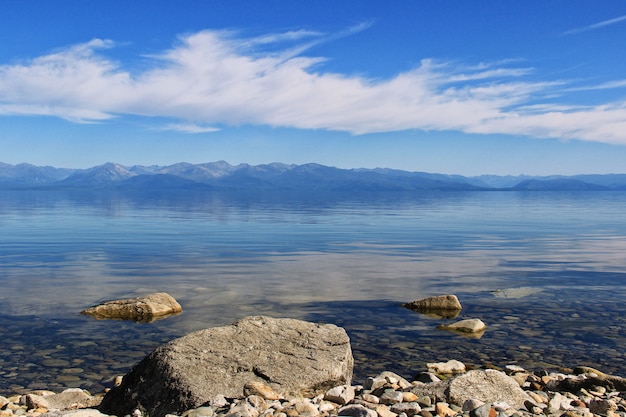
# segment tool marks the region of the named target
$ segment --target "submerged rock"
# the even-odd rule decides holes
[[[456,295],[443,295],[439,296],[435,296],[417,300],[408,303],[402,304],[402,306],[409,309],[417,312],[445,318],[453,318],[457,317],[462,308],[461,304]]]
[[[325,393],[328,389],[340,385],[350,384],[353,370],[353,358],[349,339],[344,329],[331,324],[318,324],[292,319],[280,319],[259,316],[244,318],[231,325],[202,330],[174,340],[156,349],[137,365],[124,377],[121,385],[111,389],[102,402],[101,410],[106,413],[118,415],[130,414],[136,409],[146,412],[152,417],[159,417],[169,413],[179,413],[203,404],[219,395],[229,398],[241,398],[244,394],[244,388],[250,390],[250,383],[256,381],[264,384],[280,395],[311,396]]]
[[[438,327],[439,329],[450,330],[465,333],[481,333],[486,329],[486,325],[479,319],[466,319],[461,321],[450,324],[439,325]]]
[[[97,319],[107,319],[130,320],[145,322],[149,322],[175,314],[182,312],[182,307],[173,297],[166,293],[155,293],[142,297],[110,301],[92,307],[82,311],[81,314],[89,315]]]

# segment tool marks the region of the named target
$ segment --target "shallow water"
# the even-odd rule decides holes
[[[0,192],[0,395],[35,388],[56,388],[79,386],[98,392],[162,342],[197,329],[226,324],[244,316],[261,314],[333,323],[348,329],[356,359],[356,381],[387,368],[408,377],[424,369],[427,362],[457,359],[476,367],[517,363],[530,369],[585,364],[626,376],[625,338],[626,262],[626,192],[544,193],[489,192],[339,196],[243,196],[219,194],[134,195],[39,192]],[[181,302],[183,314],[151,323],[96,321],[77,312],[100,301],[137,296],[164,290]],[[400,308],[401,302],[444,293],[457,293],[464,307],[459,318],[481,318],[489,327],[481,339],[472,339],[435,328],[443,321]]]

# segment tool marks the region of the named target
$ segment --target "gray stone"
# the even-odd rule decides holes
[[[566,397],[560,393],[556,392],[553,396],[549,401],[548,406],[548,412],[555,413],[562,410],[564,411],[572,409],[571,403],[571,399]]]
[[[319,415],[319,411],[316,405],[313,404],[307,400],[300,400],[295,402],[294,407],[300,416],[315,416]]]
[[[142,297],[129,299],[109,301],[92,307],[82,311],[81,314],[89,315],[97,319],[112,319],[131,320],[143,322],[149,322],[175,314],[182,312],[182,307],[173,297],[166,293],[155,293]]]
[[[60,410],[50,411],[43,414],[39,417],[108,417],[108,415],[104,414],[97,410],[89,408],[84,409],[70,410]]]
[[[473,398],[485,402],[493,402],[497,401],[504,402],[517,409],[522,408],[525,401],[531,399],[519,386],[516,381],[502,372],[488,369],[489,370],[474,370],[458,376],[451,380],[447,392],[447,398],[450,403],[462,404],[468,399]]]
[[[291,319],[278,319],[258,316],[244,318],[231,325],[202,330],[174,340],[156,349],[130,371],[123,379],[122,385],[112,388],[106,395],[100,408],[103,412],[118,415],[128,414],[135,409],[140,409],[152,417],[161,417],[168,413],[179,413],[199,406],[220,394],[228,398],[242,398],[245,384],[254,381],[262,382],[281,396],[311,397],[323,393],[330,388],[338,385],[351,384],[353,360],[349,339],[344,329],[330,324],[317,324]]]
[[[45,398],[45,397],[31,393],[24,396],[24,402],[27,408],[30,409],[42,408],[49,409],[50,407],[48,403]]]
[[[23,397],[24,402],[28,409],[41,408],[51,409],[64,411],[64,410],[80,408],[94,407],[98,406],[100,402],[100,398],[89,395],[82,390],[77,388],[69,389],[57,394],[38,395],[34,393],[27,394]]]
[[[485,404],[484,402],[473,398],[470,398],[465,401],[462,406],[462,411],[467,412],[469,412]]]
[[[446,391],[450,383],[450,380],[441,381],[440,380],[435,382],[417,385],[413,386],[409,391],[413,393],[418,396],[418,402],[423,406],[428,407],[433,404],[437,402],[445,402],[447,398]],[[425,404],[426,401],[431,401],[430,405]]]
[[[417,415],[421,412],[421,407],[418,403],[414,402],[407,403],[400,403],[394,404],[390,406],[391,411],[397,414],[401,414],[403,413],[410,417]]]
[[[380,403],[380,399],[376,396],[368,393],[361,395],[361,399],[366,402],[374,404],[378,404]]]
[[[378,415],[375,411],[358,404],[352,404],[343,407],[339,409],[337,414],[338,416],[361,417],[378,417]]]
[[[430,397],[428,396],[422,396],[417,399],[417,403],[424,407],[431,407],[432,403],[432,401]]]
[[[466,371],[466,366],[461,362],[457,360],[450,360],[446,362],[431,363],[427,363],[427,367],[430,372],[437,374],[446,374],[461,373]]]
[[[250,404],[245,402],[239,404],[232,407],[225,416],[238,417],[258,417],[260,412],[256,409]]]
[[[364,388],[368,390],[372,391],[376,390],[384,386],[389,382],[383,377],[368,377],[364,385]]]
[[[214,408],[204,406],[195,409],[189,410],[182,414],[182,417],[212,417],[215,413],[213,409]]]
[[[592,399],[589,404],[589,410],[594,414],[606,415],[610,412],[617,410],[617,406],[614,401],[610,400],[602,399]]]
[[[491,408],[491,404],[487,403],[485,403],[475,408],[470,411],[470,417],[488,417],[490,416]]]
[[[380,401],[382,404],[386,404],[388,405],[392,404],[401,403],[403,400],[403,396],[402,392],[393,390],[389,389],[382,393],[380,397]]]
[[[389,371],[384,371],[379,374],[376,378],[384,378],[388,383],[393,384],[397,384],[400,388],[404,389],[408,388],[412,385],[409,381],[397,374]]]
[[[355,390],[353,386],[347,385],[340,386],[334,387],[327,391],[324,396],[324,400],[330,401],[335,403],[344,405],[347,404],[353,400],[355,396]]]
[[[593,389],[599,387],[603,387],[612,391],[626,391],[626,378],[615,376],[605,374],[592,368],[584,367],[576,368],[576,371],[585,370],[585,376],[581,375],[577,377],[569,376],[563,379],[553,379],[547,383],[546,388],[552,391],[565,391],[574,393],[579,391],[582,389]]]
[[[430,314],[442,317],[451,318],[456,317],[462,308],[461,304],[455,295],[443,295],[439,296],[435,296],[417,300],[407,303],[401,305],[404,307],[421,313]]]

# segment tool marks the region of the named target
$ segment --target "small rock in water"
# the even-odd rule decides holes
[[[408,303],[402,304],[402,306],[409,309],[420,313],[431,314],[438,317],[449,318],[453,318],[457,317],[462,308],[461,304],[456,295],[443,295],[439,296],[435,296],[417,300]]]
[[[131,320],[143,322],[149,322],[175,314],[182,312],[182,307],[173,297],[166,293],[155,293],[142,297],[129,299],[109,301],[92,307],[82,311],[81,314],[89,315],[97,319],[112,319]]]
[[[506,368],[508,371],[516,373],[517,372],[526,372],[525,369],[517,365],[514,365],[510,364],[505,366],[505,370]]]
[[[457,331],[465,333],[477,333],[482,332],[486,329],[486,325],[479,319],[467,319],[447,325],[441,325],[437,327],[441,329]]]

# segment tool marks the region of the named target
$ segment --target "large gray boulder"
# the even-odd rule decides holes
[[[267,385],[279,394],[309,397],[323,393],[330,388],[340,385],[350,384],[353,370],[353,359],[349,339],[344,329],[330,324],[318,324],[292,319],[280,319],[258,316],[244,318],[230,325],[202,330],[174,340],[158,348],[145,358],[124,377],[121,385],[113,388],[105,395],[100,410],[108,414],[125,415],[136,409],[146,412],[152,417],[159,417],[169,413],[181,413],[189,409],[198,407],[221,395],[228,398],[241,398],[244,394],[244,386],[248,383],[258,381]]]
[[[97,319],[108,319],[131,320],[145,322],[149,322],[175,314],[182,312],[182,307],[173,297],[166,293],[155,293],[142,297],[127,299],[109,301],[92,307],[82,311],[81,314],[89,315]]]

